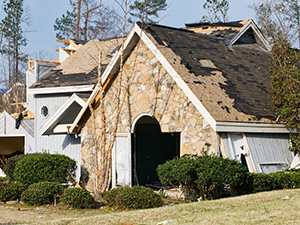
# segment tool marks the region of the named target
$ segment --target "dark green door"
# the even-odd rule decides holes
[[[164,163],[168,160],[172,159],[178,154],[179,140],[179,133],[161,133],[159,125],[146,125],[144,124],[136,127],[135,140],[136,141],[135,146],[136,146],[135,151],[136,168],[137,184],[141,185],[150,184],[155,181],[159,181],[156,171],[157,165]]]

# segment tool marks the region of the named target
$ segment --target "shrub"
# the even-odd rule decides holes
[[[235,160],[225,159],[221,157],[204,154],[203,156],[193,158],[189,157],[182,157],[168,161],[164,164],[158,166],[157,173],[162,184],[175,187],[181,186],[186,192],[188,194],[192,193],[195,198],[202,196],[205,199],[217,198],[217,189],[226,184],[232,187],[241,187],[246,184],[251,184],[251,177],[246,167]]]
[[[64,204],[69,206],[73,208],[90,208],[94,202],[94,200],[90,193],[87,190],[79,188],[69,188],[67,189],[66,189],[61,197],[61,202]]]
[[[7,162],[6,166],[4,170],[5,174],[11,179],[9,180],[14,180],[14,175],[13,177],[15,167],[18,162],[23,158],[24,158],[25,155],[24,154],[20,154],[9,158]]]
[[[155,193],[152,189],[144,187],[145,186],[135,186],[131,187],[119,187],[111,190],[105,193],[104,198],[110,206],[117,207],[115,208],[122,209],[142,209],[158,207],[163,205],[163,202],[161,197]]]
[[[235,160],[231,160],[227,158],[205,155],[197,158],[197,166],[196,170],[197,174],[197,178],[195,181],[195,183],[200,190],[200,195],[205,199],[211,199],[216,197],[214,195],[217,189],[217,188],[225,184],[233,187],[237,187],[242,185],[247,182],[248,178],[248,169],[242,164]]]
[[[182,158],[178,158],[171,160],[170,160],[165,163],[158,166],[157,170],[157,174],[162,184],[166,186],[176,187],[181,186],[188,188],[194,186],[194,182],[197,178],[196,167],[197,167],[195,159],[190,157],[180,157]]]
[[[275,173],[266,174],[258,173],[253,174],[253,179],[254,177],[253,184],[254,189],[253,191],[254,193],[258,192],[276,190],[285,189],[300,188],[300,171],[298,170],[288,170],[284,171],[280,171]]]
[[[60,185],[56,182],[38,182],[40,183],[35,183],[31,185],[30,185],[28,189],[24,191],[21,197],[21,200],[28,205],[37,205],[50,204],[54,202],[55,195],[56,196],[61,195],[63,191],[63,189],[61,185]]]
[[[34,183],[37,183],[43,181],[56,182],[60,183],[67,182],[69,179],[67,173],[74,177],[75,176],[76,164],[75,160],[71,159],[64,155],[57,154],[39,153],[29,154],[18,162],[16,166],[14,172],[14,176],[15,180],[23,183],[28,186]]]
[[[10,181],[12,182],[5,183],[1,182],[0,185],[0,201],[2,201],[7,202],[5,201],[19,200],[21,197],[21,195],[26,188],[25,185],[19,182],[15,181]]]
[[[6,181],[9,181],[9,177],[5,176],[6,177],[0,177],[0,183],[2,183]]]

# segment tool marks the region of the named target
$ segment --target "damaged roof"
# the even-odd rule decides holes
[[[275,122],[276,118],[269,95],[268,90],[270,86],[269,75],[269,63],[270,53],[258,41],[250,44],[237,41],[235,45],[231,46],[226,45],[226,36],[209,35],[182,29],[178,29],[156,25],[151,25],[144,30],[155,45],[185,82],[216,121],[229,122],[255,122],[270,123]]]
[[[121,44],[122,38],[109,38],[111,39],[96,40],[92,40],[87,43],[80,48],[73,54],[54,69],[40,79],[30,87],[30,89],[41,88],[45,88],[60,87],[69,86],[92,85],[96,83],[97,77],[97,71],[99,50],[102,49],[103,55],[102,60],[103,68],[107,65],[111,58],[110,52],[111,53]]]

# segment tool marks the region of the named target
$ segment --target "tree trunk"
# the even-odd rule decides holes
[[[80,18],[81,4],[81,0],[78,0],[77,5],[77,14],[75,28],[75,39],[78,40],[79,40],[79,30]]]

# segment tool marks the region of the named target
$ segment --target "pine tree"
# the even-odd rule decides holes
[[[132,12],[129,14],[134,17],[135,17],[141,22],[144,24],[147,23],[156,23],[158,22],[153,20],[149,17],[158,17],[158,12],[164,10],[166,10],[167,5],[166,0],[145,0],[139,1],[137,0],[129,7]],[[133,23],[134,22],[131,17],[129,20],[129,22]]]
[[[227,20],[227,13],[229,9],[229,2],[226,0],[206,0],[205,4],[203,6],[204,9],[207,10],[209,16],[204,16],[202,17],[202,21],[217,22],[221,22],[219,21],[226,22]]]
[[[1,42],[1,54],[6,55],[8,62],[9,84],[9,88],[15,83],[20,81],[22,77],[22,74],[19,69],[20,61],[26,60],[26,55],[21,53],[20,49],[22,46],[26,46],[27,42],[26,38],[24,37],[23,32],[21,26],[23,11],[23,0],[5,0],[3,9],[7,16],[0,22],[1,31],[3,38]]]

